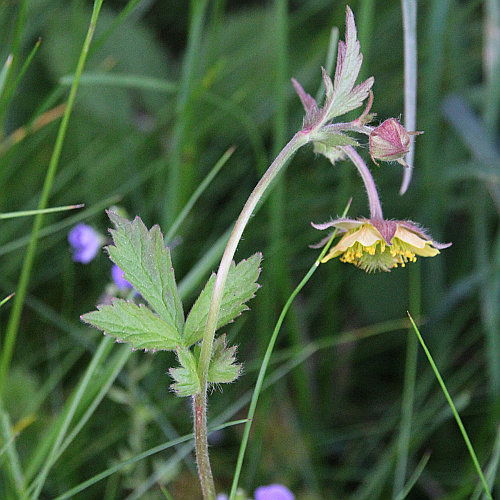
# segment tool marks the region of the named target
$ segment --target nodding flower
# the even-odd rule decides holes
[[[327,254],[321,262],[326,262],[333,258],[339,257],[342,262],[351,263],[367,272],[373,272],[379,270],[388,271],[398,266],[405,267],[407,262],[415,262],[417,256],[432,257],[440,253],[440,249],[449,247],[451,243],[444,244],[436,242],[421,228],[416,224],[410,221],[401,221],[378,219],[338,219],[322,224],[311,224],[317,229],[323,230],[332,227],[337,228],[343,235],[340,240]]]

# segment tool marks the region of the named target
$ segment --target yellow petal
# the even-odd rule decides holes
[[[416,248],[421,249],[425,248],[426,244],[430,243],[429,240],[424,239],[419,236],[415,233],[403,227],[398,225],[394,238],[397,238],[406,243]]]
[[[353,232],[346,233],[337,244],[337,245],[330,250],[323,260],[325,262],[343,253],[357,242],[366,247],[368,247],[383,239],[379,232],[370,224],[365,223],[360,229]]]
[[[352,234],[352,243],[348,246],[352,246],[356,241],[366,247],[372,246],[374,244],[378,241],[383,240],[383,238],[379,231],[373,226],[371,224],[365,223],[360,229]]]
[[[440,251],[432,246],[429,242],[423,249],[414,248],[413,250],[415,254],[420,256],[427,257],[432,257],[440,253]]]

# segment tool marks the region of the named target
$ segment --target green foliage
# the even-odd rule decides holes
[[[344,154],[338,146],[343,146],[348,145],[355,146],[359,145],[357,141],[347,135],[339,133],[333,134],[325,134],[325,138],[314,141],[314,153],[320,154],[329,159],[332,164],[334,164],[338,161],[344,158]]]
[[[289,82],[293,75],[315,97],[332,25],[344,40],[345,2],[324,1],[288,2],[290,12],[277,16],[278,2],[212,2],[202,21],[200,41],[186,58],[192,23],[186,2],[105,2],[77,95],[50,196],[50,207],[86,203],[80,212],[45,214],[2,408],[10,417],[1,441],[0,498],[19,498],[15,483],[20,477],[28,489],[38,475],[59,432],[66,438],[39,498],[58,498],[89,479],[74,495],[83,500],[98,498],[163,499],[156,485],[163,486],[174,500],[199,497],[195,465],[188,454],[191,425],[187,401],[168,394],[170,352],[151,357],[115,344],[78,319],[110,296],[110,262],[102,252],[89,266],[72,263],[66,239],[71,226],[83,220],[105,235],[109,223],[103,209],[117,203],[152,224],[159,222],[165,235],[178,214],[166,211],[166,186],[187,201],[225,150],[236,145],[235,153],[198,201],[168,244],[186,314],[220,258],[222,243],[258,177],[289,137],[301,126],[303,110]],[[485,153],[484,144],[498,157],[498,87],[498,21],[493,1],[418,1],[418,131],[413,180],[405,197],[398,194],[403,168],[389,164],[373,171],[387,217],[419,220],[440,241],[453,241],[453,247],[432,260],[418,262],[410,284],[408,268],[371,276],[337,261],[321,267],[294,302],[278,339],[257,409],[241,481],[249,495],[258,485],[282,482],[301,498],[332,498],[384,500],[392,496],[401,412],[408,307],[415,318],[463,419],[487,479],[498,497],[498,382],[500,378],[498,285],[500,273],[498,186],[498,159]],[[0,69],[11,52],[15,56],[0,102],[0,212],[28,211],[37,207],[60,121],[42,114],[64,103],[90,17],[91,3],[78,0],[3,1],[0,11]],[[351,217],[366,215],[366,197],[349,163],[331,164],[307,149],[298,153],[275,190],[249,224],[237,254],[247,256],[262,250],[267,262],[251,315],[224,328],[245,364],[244,376],[210,396],[209,423],[220,423],[243,411],[281,307],[318,254],[307,247],[320,237],[308,224],[336,217],[352,196]],[[412,409],[405,411],[410,424],[405,482],[413,485],[408,500],[444,496],[459,500],[475,498],[476,475],[453,418],[426,360],[419,355]],[[377,122],[403,111],[403,58],[401,2],[351,1],[364,58],[360,82],[373,74]],[[30,216],[0,221],[0,298],[16,290],[34,218]],[[241,432],[224,430],[210,448],[218,492],[228,492]],[[11,88],[39,36],[42,44],[15,89]],[[0,308],[1,344],[13,304],[11,299]],[[425,450],[433,451],[417,482],[411,480]],[[106,353],[83,381],[101,342],[107,345]],[[161,443],[176,443],[166,452],[144,455]],[[98,82],[84,77],[86,73],[107,75]],[[285,26],[286,38],[277,37],[277,26]],[[174,151],[178,168],[171,177]]]
[[[235,359],[236,346],[226,348],[226,335],[224,334],[215,339],[213,346],[212,358],[210,364],[208,375],[208,381],[211,383],[229,383],[234,381],[239,376],[242,366],[238,364],[235,364],[236,358]]]
[[[178,293],[170,255],[170,249],[165,246],[159,226],[153,226],[149,232],[141,219],[137,217],[131,222],[112,212],[108,212],[109,217],[117,229],[110,230],[115,244],[107,247],[111,260],[122,269],[124,276],[149,303],[161,318],[180,334],[184,326],[184,318],[181,300]]]
[[[153,308],[155,313],[143,304],[138,305],[133,302],[115,298],[111,300],[111,305],[105,304],[99,305],[97,311],[87,313],[81,316],[82,320],[115,338],[119,342],[129,343],[133,349],[156,350],[175,350],[181,367],[169,370],[173,380],[172,389],[179,397],[192,396],[200,391],[200,383],[198,375],[197,357],[187,348],[202,339],[216,277],[213,273],[188,315],[185,325],[181,300],[176,285],[169,248],[164,245],[163,236],[158,226],[153,226],[149,231],[138,216],[131,222],[111,211],[107,214],[116,227],[111,232],[114,244],[107,247],[111,260],[122,269],[124,276]],[[261,253],[255,255],[237,265],[233,262],[231,266],[219,316],[218,328],[232,321],[249,307],[244,304],[253,297],[258,287],[256,281],[260,272]],[[208,383],[228,383],[237,379],[242,366],[235,364],[236,347],[226,348],[225,334],[215,340],[209,368]]]
[[[121,268],[125,277],[154,309],[157,315],[145,307],[122,300],[113,300],[111,305],[98,305],[98,311],[84,314],[82,320],[100,329],[122,342],[128,342],[136,349],[173,350],[180,346],[188,347],[202,339],[216,276],[212,274],[207,284],[194,304],[184,326],[184,318],[181,300],[177,288],[169,248],[165,246],[159,226],[153,226],[149,231],[139,217],[129,221],[113,212],[107,212],[115,227],[111,232],[114,244],[107,247],[111,260]],[[229,271],[228,283],[225,288],[217,328],[230,322],[248,308],[245,303],[253,297],[258,287],[256,282],[260,271],[261,254],[257,254],[237,265],[233,262]],[[189,369],[190,363],[184,368]]]
[[[220,328],[249,308],[244,304],[253,297],[258,287],[256,281],[259,275],[262,254],[256,254],[246,260],[243,260],[237,265],[233,262],[230,269],[226,286],[224,292],[221,308],[218,319],[217,328]],[[200,295],[194,304],[186,320],[183,337],[185,345],[190,345],[200,340],[203,335],[203,329],[206,322],[212,294],[215,283],[216,275],[212,274]]]
[[[183,347],[178,347],[176,352],[179,363],[181,366],[177,368],[171,368],[169,372],[175,383],[171,385],[172,390],[180,397],[185,397],[193,395],[200,391],[200,381],[197,372],[197,363],[193,354],[190,350]]]
[[[81,319],[85,322],[100,329],[105,333],[117,339],[117,341],[129,343],[134,349],[157,350],[173,350],[182,344],[181,333],[174,327],[143,305],[139,305],[120,299],[113,299],[111,305],[99,305],[97,311],[84,314]]]
[[[10,55],[3,65],[0,71],[0,96],[2,95],[6,81],[8,72],[10,67],[12,63],[12,59]]]

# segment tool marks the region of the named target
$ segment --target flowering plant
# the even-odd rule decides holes
[[[367,136],[372,160],[402,161],[409,148],[408,132],[393,118],[376,127],[369,126],[373,116],[370,112],[373,102],[373,76],[356,85],[363,58],[361,53],[352,10],[347,6],[345,42],[339,42],[336,71],[333,81],[323,68],[322,74],[326,99],[321,107],[294,79],[293,84],[305,110],[303,125],[278,155],[251,193],[234,226],[217,272],[210,277],[188,314],[185,314],[176,282],[170,251],[158,226],[148,229],[138,216],[132,222],[109,210],[108,215],[114,227],[111,231],[113,243],[107,247],[110,259],[124,272],[120,278],[131,284],[141,295],[148,305],[117,298],[82,316],[82,320],[121,342],[129,343],[133,348],[153,351],[170,350],[176,353],[178,364],[169,371],[173,381],[171,388],[177,396],[193,398],[195,447],[201,487],[205,499],[214,500],[216,493],[208,454],[207,431],[207,390],[211,385],[234,382],[241,373],[241,365],[236,362],[236,346],[227,346],[225,334],[215,336],[217,330],[233,320],[247,309],[247,303],[256,293],[262,255],[258,253],[236,264],[233,258],[244,230],[260,200],[278,174],[297,150],[310,142],[315,152],[324,155],[334,164],[348,157],[356,167],[365,185],[369,203],[370,217],[366,219],[339,219],[314,226],[321,230],[335,227],[344,235],[324,258],[322,263],[338,256],[345,262],[354,264],[365,271],[388,270],[415,260],[416,255],[431,257],[447,246],[436,242],[413,222],[384,220],[376,187],[368,167],[356,150],[360,143],[355,134]],[[278,498],[289,499],[294,496],[282,486],[273,485],[255,491],[256,499]],[[332,122],[337,118],[361,107],[367,99],[366,106],[356,119],[348,122]],[[232,499],[235,494],[237,484],[233,484]]]
[[[94,259],[101,246],[101,239],[98,233],[90,226],[83,223],[80,223],[72,228],[68,235],[68,241],[70,245],[74,250],[73,255],[73,259],[75,262],[79,262],[83,264],[87,264]]]

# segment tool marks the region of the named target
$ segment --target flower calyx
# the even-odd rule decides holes
[[[376,160],[387,161],[396,161],[405,167],[409,167],[404,158],[409,151],[410,147],[410,136],[422,134],[424,132],[409,132],[394,118],[389,118],[377,127],[372,130],[369,137],[369,149],[371,157],[374,163],[378,165]]]
[[[440,253],[439,250],[449,247],[451,243],[442,244],[435,241],[421,228],[415,222],[378,219],[351,219],[343,218],[320,224],[311,224],[317,229],[322,230],[334,227],[344,234],[337,244],[326,255],[320,262],[324,263],[338,256],[342,262],[351,263],[363,270],[370,273],[376,271],[388,271],[398,266],[405,267],[407,262],[415,262],[417,256],[432,257]]]

